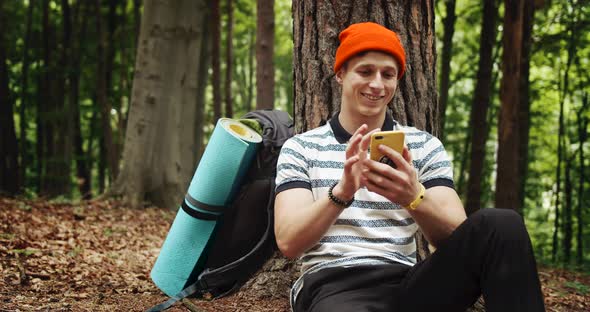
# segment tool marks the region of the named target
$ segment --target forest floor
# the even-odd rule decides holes
[[[0,311],[143,311],[167,299],[150,280],[149,273],[176,213],[165,209],[147,208],[141,210],[129,209],[115,201],[87,201],[75,203],[35,200],[19,200],[0,197]],[[590,311],[590,275],[556,268],[540,267],[539,272],[546,303],[547,311]],[[261,300],[238,294],[214,301],[192,299],[172,307],[169,311],[289,311],[287,299]]]

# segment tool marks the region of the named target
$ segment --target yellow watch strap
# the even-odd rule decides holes
[[[404,207],[405,209],[414,210],[415,210],[422,201],[424,198],[425,190],[425,186],[424,188],[423,184],[419,183],[420,187],[420,190],[418,195],[408,206]]]

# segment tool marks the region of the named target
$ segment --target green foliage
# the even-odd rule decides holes
[[[571,163],[573,223],[574,237],[572,255],[574,259],[579,242],[575,237],[578,231],[576,209],[581,204],[585,220],[590,217],[588,193],[589,183],[584,183],[582,203],[578,203],[578,183],[580,175],[584,173],[585,181],[589,181],[590,172],[588,158],[590,150],[589,141],[582,147],[586,156],[585,172],[581,173],[578,158],[580,147],[578,135],[576,112],[580,109],[584,93],[589,93],[590,85],[588,70],[590,63],[590,8],[581,1],[546,1],[543,7],[537,9],[534,22],[532,52],[530,63],[530,128],[528,168],[525,184],[524,216],[538,259],[543,262],[551,260],[555,213],[557,149],[559,106],[562,100],[565,104],[566,148],[564,154]],[[477,68],[482,6],[481,2],[466,0],[458,0],[451,66],[451,86],[446,114],[445,145],[453,160],[457,190],[464,190],[467,177],[469,153],[465,150],[466,139],[473,125],[469,124],[469,115],[471,108]],[[494,72],[495,82],[491,108],[489,112],[490,132],[486,145],[486,155],[482,188],[482,206],[493,206],[495,179],[495,161],[499,104],[499,86],[501,74],[501,49],[502,23],[501,18],[498,22],[498,38],[494,53],[496,57]],[[438,2],[436,10],[437,49],[442,48],[443,29],[442,18],[446,15],[444,2]],[[564,94],[564,75],[568,60],[567,49],[572,28],[574,32],[575,58],[571,63],[568,75],[568,88]],[[590,255],[587,251],[590,241],[587,229],[583,228],[584,261],[590,261]],[[563,256],[561,244],[563,237],[563,227],[558,228],[559,247],[558,262]],[[564,166],[561,173],[561,210],[564,204]],[[503,16],[503,7],[499,6],[499,17]],[[583,115],[590,116],[590,108]]]
[[[590,292],[590,286],[587,285],[579,282],[577,281],[566,281],[564,284],[565,287],[571,288],[575,290],[580,294],[584,296],[588,295]]]

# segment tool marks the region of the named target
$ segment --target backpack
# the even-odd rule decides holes
[[[186,297],[192,296],[212,298],[219,298],[235,292],[256,273],[277,249],[274,233],[274,206],[276,166],[281,147],[286,140],[294,135],[294,124],[287,112],[272,110],[259,110],[246,113],[240,121],[260,131],[263,140],[238,192],[230,206],[226,208],[207,246],[207,255],[204,268],[201,272],[196,272],[188,279],[193,283],[178,294],[161,304],[153,307],[147,311],[161,311],[168,308],[178,301]]]

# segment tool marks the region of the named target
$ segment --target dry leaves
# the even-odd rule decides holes
[[[175,216],[175,212],[157,208],[129,209],[114,201],[87,201],[74,204],[45,201],[31,201],[0,198],[0,311],[34,311],[38,310],[69,311],[142,311],[167,299],[151,282],[149,274],[164,239]],[[540,275],[548,311],[590,311],[590,276],[555,268],[540,268]],[[288,311],[287,300],[264,300],[249,299],[239,294],[211,302],[191,300],[200,311]],[[187,311],[186,306],[178,305],[168,311]]]

